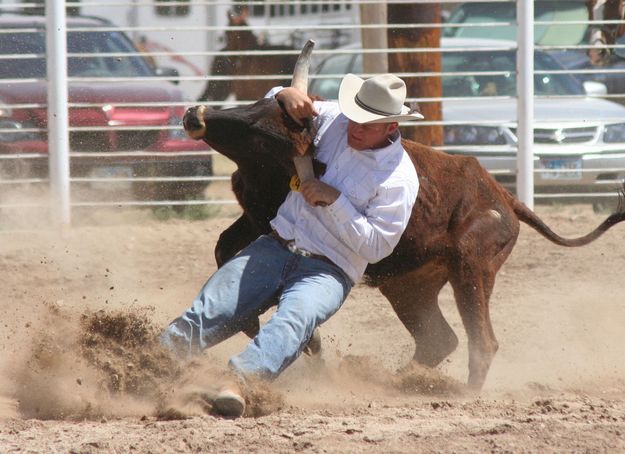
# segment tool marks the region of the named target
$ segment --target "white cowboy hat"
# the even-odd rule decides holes
[[[357,123],[384,123],[423,119],[423,115],[415,111],[413,113],[404,103],[406,96],[406,87],[404,81],[392,74],[381,74],[365,80],[353,74],[347,74],[342,80],[339,91],[339,106],[342,113],[351,120]]]

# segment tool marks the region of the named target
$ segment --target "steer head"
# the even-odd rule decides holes
[[[302,127],[292,119],[274,98],[264,98],[250,105],[221,110],[214,110],[204,106],[197,106],[187,110],[183,120],[184,127],[189,136],[197,140],[202,139],[213,148],[233,161],[241,168],[256,164],[261,165],[269,159],[283,167],[292,174],[295,170],[294,158],[298,167],[298,174],[302,177],[300,167],[306,172],[312,168],[313,134],[308,127]],[[304,47],[294,70],[292,85],[306,93],[311,52],[315,42],[309,41]]]

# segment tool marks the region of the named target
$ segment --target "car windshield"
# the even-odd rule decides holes
[[[68,76],[73,77],[125,77],[152,76],[153,72],[143,58],[136,56],[123,56],[117,55],[137,52],[125,36],[118,32],[74,32],[68,29],[68,54],[82,54],[68,58]],[[3,58],[0,67],[0,78],[6,79],[35,78],[46,78],[46,62],[44,58],[32,54],[45,55],[45,45],[46,41],[45,32],[14,33],[0,33],[0,54]],[[17,56],[28,56],[25,58],[14,58]],[[106,54],[117,54],[114,56],[106,56]]]
[[[478,74],[451,75],[443,77],[443,95],[447,97],[516,96],[516,55],[514,51],[477,51],[455,52],[443,52],[443,73],[486,73]],[[585,93],[583,87],[579,81],[570,75],[561,73],[549,73],[548,71],[562,70],[560,66],[548,55],[542,52],[535,52],[535,70],[547,73],[534,75],[535,95],[581,95]],[[317,69],[316,75],[340,75],[350,72],[358,74],[363,72],[361,54],[355,55],[338,55],[327,58]],[[311,83],[310,91],[326,99],[336,99],[341,79],[337,78],[315,78]],[[488,74],[496,71],[502,74]]]
[[[516,23],[516,6],[515,2],[501,3],[467,3],[460,6],[450,15],[448,23],[458,25],[454,27],[444,27],[442,36],[451,37],[485,38],[511,40],[516,42],[516,25],[488,26],[475,26],[479,24],[498,22]],[[539,45],[553,46],[562,45],[575,45],[587,42],[587,25],[583,23],[573,24],[544,23],[535,25],[534,30],[535,43]],[[535,21],[544,22],[587,21],[588,17],[587,9],[583,1],[534,1],[534,8]]]
[[[470,72],[475,74],[469,75],[447,76],[443,77],[443,96],[460,96],[464,97],[483,96],[516,96],[516,53],[512,51],[479,51],[477,52],[453,52],[445,53],[443,57],[443,71],[451,73],[460,72]],[[583,86],[570,75],[558,73],[547,73],[534,75],[534,90],[536,95],[580,95],[584,94]],[[535,71],[551,71],[561,69],[559,65],[547,54],[536,52],[534,61]],[[503,74],[477,74],[479,73],[500,72]]]
[[[320,65],[315,72],[320,75],[345,74],[349,72],[355,72],[357,73],[362,71],[362,60],[360,55],[349,54],[347,55],[336,55],[326,58]],[[340,79],[336,78],[316,78],[311,80],[310,87],[311,92],[326,99],[336,99],[340,83]]]

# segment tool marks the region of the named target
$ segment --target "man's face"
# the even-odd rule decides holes
[[[383,147],[389,144],[388,137],[395,132],[398,126],[398,123],[368,123],[362,124],[356,123],[350,120],[348,127],[348,145],[357,150],[374,149]]]

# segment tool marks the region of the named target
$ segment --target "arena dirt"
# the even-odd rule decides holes
[[[554,246],[524,226],[517,245],[498,277],[490,309],[500,347],[482,393],[474,394],[464,388],[467,372],[466,337],[449,288],[442,290],[440,305],[460,339],[460,347],[434,371],[412,365],[413,341],[378,291],[358,284],[339,313],[322,327],[323,351],[320,360],[303,356],[271,386],[256,386],[248,393],[248,415],[235,421],[214,417],[210,402],[229,357],[249,340],[241,333],[189,363],[177,363],[154,340],[160,329],[187,306],[215,267],[212,251],[219,233],[234,220],[226,215],[203,221],[174,220],[156,221],[149,211],[138,210],[76,217],[73,228],[58,233],[21,221],[16,229],[0,230],[0,314],[0,452],[82,453],[143,452],[607,452],[625,451],[625,280],[623,276],[625,226],[617,226],[592,245],[574,250]],[[539,214],[558,232],[570,236],[584,234],[603,220],[586,205],[536,207]]]

